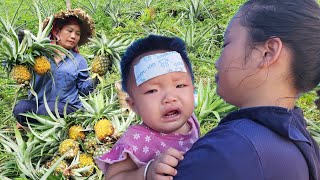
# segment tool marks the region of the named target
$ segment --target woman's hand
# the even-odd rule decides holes
[[[184,153],[170,147],[170,148],[152,162],[148,170],[147,171],[147,179],[150,180],[168,180],[173,179],[173,176],[177,175],[177,171],[175,168],[178,164],[180,160],[184,159],[183,155]]]

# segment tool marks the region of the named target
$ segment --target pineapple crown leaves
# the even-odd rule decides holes
[[[29,128],[30,132],[39,139],[43,141],[52,142],[54,142],[60,139],[56,133],[60,128],[60,130],[64,128],[60,123],[55,122],[54,123],[50,117],[43,115],[38,115],[34,113],[24,113],[20,115],[35,119],[40,123],[35,124],[27,123]]]
[[[14,141],[8,136],[0,132],[0,142],[7,151],[8,152],[12,152],[10,153],[14,154],[15,162],[20,172],[33,179],[39,179],[37,172],[39,172],[38,166],[37,168],[34,167],[32,161],[33,156],[37,154],[38,149],[34,147],[38,147],[39,140],[35,139],[30,139],[26,142],[23,140],[21,134],[17,128],[13,124],[14,130],[15,141]],[[39,161],[38,164],[40,164]]]
[[[136,114],[134,112],[130,110],[128,115],[125,117],[123,113],[117,116],[113,116],[111,122],[113,125],[115,129],[115,133],[113,133],[119,135],[121,134],[125,131],[126,131],[129,126],[130,126],[133,121],[134,121],[135,117]],[[120,120],[119,118],[120,115]]]
[[[7,16],[7,20],[5,21],[6,20],[2,20],[4,19],[0,17],[0,23],[2,24],[3,28],[0,28],[0,33],[4,33],[8,32],[11,26],[16,23],[17,19],[19,19],[20,16],[21,18],[21,14],[17,14],[22,11],[21,10],[20,8],[22,7],[22,6],[24,2],[22,1],[20,1],[20,2],[14,13],[13,17],[12,17],[10,21]]]
[[[55,168],[59,165],[62,160],[64,160],[65,156],[66,158],[67,153],[66,153],[62,156],[51,166],[50,167],[46,172],[41,178],[40,180],[47,180],[50,175],[54,172]]]
[[[320,122],[310,119],[307,119],[306,117],[306,121],[308,126],[307,126],[310,133],[318,144],[320,144]]]
[[[123,51],[131,44],[133,40],[130,39],[130,37],[122,38],[124,37],[116,37],[109,39],[107,37],[104,32],[102,32],[98,34],[93,38],[90,38],[91,43],[89,46],[93,51],[94,54],[100,56],[106,56],[110,55],[115,58],[120,59],[120,55],[121,51]]]
[[[11,152],[12,153],[17,151],[17,152],[21,151],[22,153],[21,149],[23,150],[25,147],[26,146],[24,141],[23,141],[20,133],[17,129],[16,126],[14,130],[15,134],[15,137],[17,142],[15,142],[8,136],[1,132],[0,133],[0,142],[7,152]]]
[[[217,95],[216,91],[216,87],[213,87],[210,82],[210,79],[207,79],[207,81],[206,85],[204,84],[203,79],[200,79],[197,92],[198,94],[198,99],[197,97],[198,104],[195,110],[195,114],[196,114],[200,121],[206,118],[211,114],[215,116],[218,121],[220,120],[220,114],[228,111],[233,109],[235,107],[231,105],[226,103],[222,98]]]
[[[52,15],[50,16],[49,21],[47,25],[43,31],[43,26],[41,14],[39,8],[35,2],[34,1],[34,6],[36,9],[38,20],[38,27],[37,40],[39,41],[43,39],[48,36],[52,28],[53,20],[54,20],[54,16]]]
[[[111,90],[110,97],[104,90],[100,90],[93,93],[92,93],[85,97],[80,97],[80,101],[81,101],[84,108],[84,112],[82,111],[77,112],[77,116],[80,117],[88,117],[91,119],[87,119],[83,122],[83,126],[93,125],[98,120],[104,117],[109,118],[115,115],[119,114],[124,111],[118,107],[118,101],[115,94]]]
[[[6,33],[8,34],[0,34],[2,38],[2,39],[0,47],[0,58],[5,69],[9,72],[10,72],[13,66],[22,62],[23,62],[24,58],[24,52],[25,54],[27,48],[26,44],[26,40],[25,40],[20,43],[17,35],[13,27],[10,27],[10,30]]]
[[[66,137],[67,131],[67,124],[66,119],[60,117],[57,106],[58,101],[58,97],[56,98],[55,105],[55,113],[56,115],[53,114],[50,109],[47,102],[46,96],[44,93],[44,104],[47,111],[48,115],[38,115],[32,112],[33,113],[22,113],[21,115],[37,120],[40,123],[32,124],[28,122],[27,123],[29,128],[33,135],[45,142],[56,142]],[[64,116],[67,117],[66,110],[67,104],[66,102],[66,106],[64,108]]]

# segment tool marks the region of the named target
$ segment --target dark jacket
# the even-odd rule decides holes
[[[228,180],[320,180],[320,160],[319,147],[310,135],[306,129],[306,123],[303,117],[302,111],[298,108],[291,110],[279,107],[256,107],[242,109],[231,113],[222,120],[216,128],[207,133],[204,137],[200,138],[186,154],[184,160],[181,161],[177,167],[178,173],[174,178],[176,180],[205,180],[207,179]]]

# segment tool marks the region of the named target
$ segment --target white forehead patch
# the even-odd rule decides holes
[[[172,72],[187,72],[182,58],[180,54],[175,51],[169,51],[171,52],[160,53],[149,55],[142,58],[134,67],[134,73],[136,81],[137,86],[138,86],[148,80],[157,76]]]

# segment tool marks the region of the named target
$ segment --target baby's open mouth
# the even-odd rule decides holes
[[[168,112],[163,116],[166,118],[168,118],[176,116],[180,114],[180,111],[176,110],[173,110]]]

